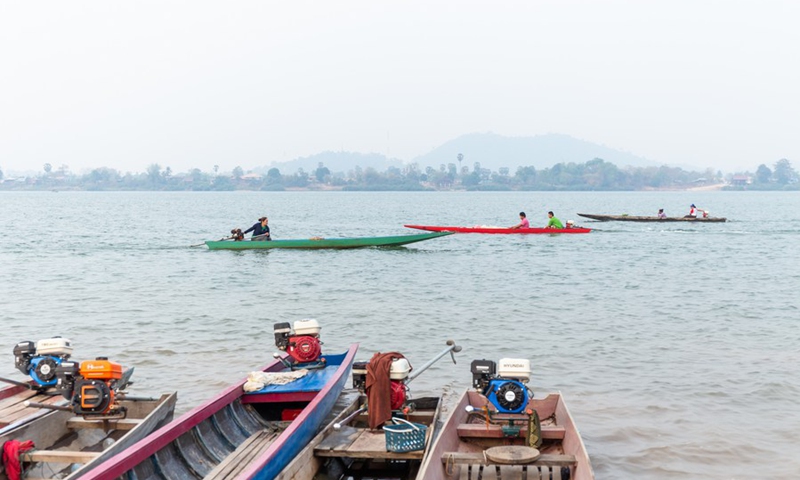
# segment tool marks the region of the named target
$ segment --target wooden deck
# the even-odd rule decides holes
[[[43,394],[33,390],[13,387],[8,390],[9,395],[0,400],[0,429],[13,424],[20,425],[26,422],[42,416],[51,411],[32,407],[26,407],[23,402],[28,401],[54,405],[62,405],[68,403],[61,395],[53,395]],[[18,390],[14,394],[13,390]]]
[[[363,428],[345,427],[339,431],[333,432],[318,445],[314,451],[315,455],[322,457],[342,457],[368,459],[377,458],[395,460],[421,460],[423,456],[423,450],[403,453],[388,452],[386,448],[385,433],[381,430],[371,430]]]

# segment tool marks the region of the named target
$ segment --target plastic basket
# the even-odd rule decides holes
[[[399,453],[422,450],[425,448],[425,441],[427,426],[419,423],[414,423],[398,418],[393,418],[394,425],[383,426],[385,434],[386,446],[387,451]]]

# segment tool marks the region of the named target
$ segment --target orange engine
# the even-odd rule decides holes
[[[118,363],[109,361],[106,357],[99,357],[95,360],[85,361],[79,365],[74,362],[63,362],[57,371],[58,379],[57,388],[65,398],[71,401],[74,412],[85,417],[120,418],[125,418],[126,409],[119,404],[117,397],[118,382],[122,377],[122,366]]]
[[[80,375],[86,379],[115,380],[122,378],[122,367],[120,364],[108,360],[104,357],[99,357],[95,360],[83,361],[80,366]]]

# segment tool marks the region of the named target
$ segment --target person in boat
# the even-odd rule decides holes
[[[664,209],[662,208],[658,210],[658,215],[657,215],[659,219],[664,219],[666,218],[666,214],[664,213]]]
[[[565,227],[565,228],[569,229],[574,228],[576,228],[574,224],[574,221],[570,219],[571,220],[567,220]]]
[[[561,221],[556,217],[554,215],[553,211],[549,211],[548,214],[549,220],[547,226],[544,228],[550,228],[563,229],[564,227]]]
[[[252,231],[251,241],[271,241],[270,230],[267,217],[259,218],[257,223],[242,233],[246,234]]]
[[[525,229],[530,228],[529,221],[526,217],[526,216],[525,212],[520,212],[519,215],[520,219],[520,223],[514,226],[510,227],[512,229],[527,228]]]
[[[697,207],[694,205],[696,204],[691,204],[690,209],[690,211],[688,215],[686,215],[686,218],[696,218],[697,216]]]
[[[231,230],[231,238],[235,241],[242,241],[244,238],[244,234],[240,228],[236,228]]]

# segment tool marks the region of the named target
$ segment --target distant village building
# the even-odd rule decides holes
[[[750,176],[744,175],[734,175],[731,179],[730,184],[733,186],[745,186],[749,185],[753,182]]]

